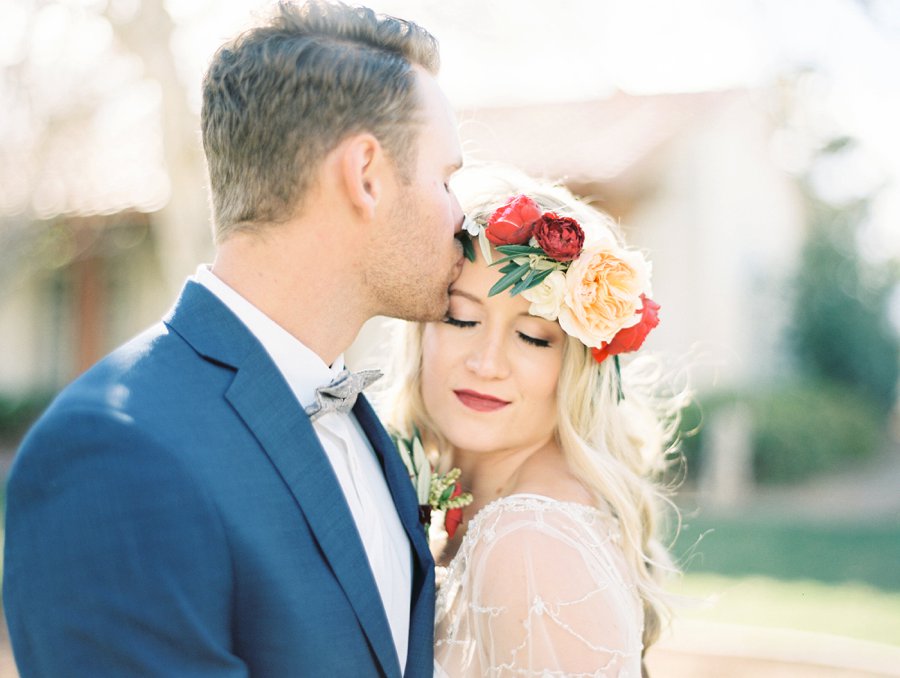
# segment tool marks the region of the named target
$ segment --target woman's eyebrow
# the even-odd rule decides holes
[[[460,289],[456,288],[452,288],[449,292],[450,295],[457,295],[463,297],[476,303],[481,304],[482,300],[478,297],[472,294]]]

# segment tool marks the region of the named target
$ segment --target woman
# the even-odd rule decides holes
[[[658,490],[651,480],[663,469],[672,417],[659,414],[661,401],[648,399],[637,363],[619,370],[618,354],[636,349],[658,321],[649,286],[650,266],[639,253],[624,248],[611,220],[559,189],[508,183],[469,203],[466,242],[468,261],[451,289],[449,311],[443,322],[411,327],[401,391],[395,401],[394,426],[403,431],[420,430],[426,449],[437,450],[442,468],[459,467],[463,485],[475,498],[463,511],[463,525],[447,543],[440,561],[449,565],[437,601],[435,662],[437,676],[641,676],[642,653],[658,636],[663,609],[655,576],[669,562],[653,536]]]

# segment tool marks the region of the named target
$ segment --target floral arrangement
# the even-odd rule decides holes
[[[472,503],[473,499],[471,493],[463,492],[459,480],[461,471],[456,467],[445,473],[435,473],[425,453],[418,430],[414,430],[413,436],[409,439],[394,435],[395,444],[406,467],[416,492],[419,506],[419,518],[425,529],[427,535],[429,530],[433,511],[444,511],[444,527],[448,537],[452,538],[462,521],[462,508]]]
[[[559,323],[563,330],[589,347],[595,360],[601,364],[607,357],[638,350],[651,330],[657,326],[660,306],[651,299],[651,264],[638,252],[624,248],[608,233],[587,233],[575,219],[541,209],[534,200],[525,195],[515,195],[493,213],[484,225],[467,218],[464,230],[478,240],[484,259],[491,265],[500,266],[502,276],[488,293],[494,295],[508,289],[512,295],[520,294],[531,303],[528,313]],[[475,260],[474,244],[469,238],[462,238],[465,253],[470,262]],[[505,257],[492,262],[491,244]]]

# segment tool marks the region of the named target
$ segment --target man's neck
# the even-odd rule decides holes
[[[324,256],[314,247],[302,248],[299,252],[287,238],[279,238],[275,231],[267,235],[235,235],[220,246],[211,271],[266,315],[318,355],[329,365],[350,346],[368,316],[362,307],[360,290],[354,289],[354,277],[341,269],[340,257]]]

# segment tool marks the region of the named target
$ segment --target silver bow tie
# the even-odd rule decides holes
[[[330,384],[317,388],[315,395],[316,401],[304,409],[312,422],[325,414],[331,412],[348,413],[354,405],[360,392],[383,376],[381,370],[363,370],[355,373],[344,368]]]

